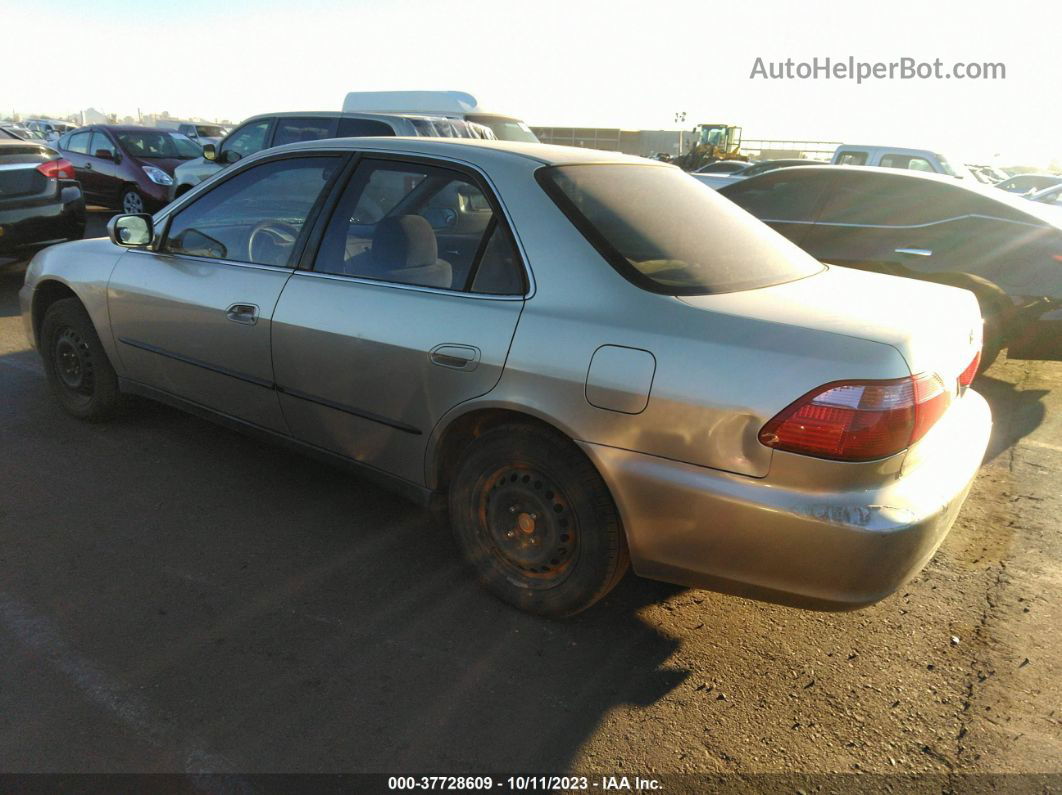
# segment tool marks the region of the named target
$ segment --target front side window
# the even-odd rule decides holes
[[[72,152],[82,154],[89,154],[89,149],[90,141],[92,134],[91,130],[85,132],[77,133],[70,136],[67,141],[66,149]]]
[[[318,272],[435,288],[498,294],[521,294],[525,291],[523,269],[511,237],[493,209],[492,203],[473,179],[457,171],[416,163],[402,163],[368,159],[359,166],[340,199],[326,231],[314,267]]]
[[[116,154],[116,146],[105,133],[97,131],[93,133],[90,150],[93,155],[97,155],[100,151],[106,151],[110,153],[113,158]]]
[[[333,155],[275,160],[254,166],[222,183],[177,213],[170,225],[162,248],[163,252],[290,268],[296,243],[313,208],[342,161]]]
[[[882,156],[880,163],[882,167],[889,168],[908,169],[931,173],[935,173],[935,169],[929,161],[922,157],[896,154],[887,154]]]
[[[316,140],[335,137],[337,126],[337,118],[323,118],[283,117],[278,119],[273,142],[273,146]]]
[[[271,123],[271,119],[264,119],[249,124],[236,131],[224,140],[223,154],[231,153],[237,155],[237,159],[261,151],[266,145],[266,139]],[[228,162],[223,158],[221,162]]]
[[[584,164],[541,168],[536,175],[544,189],[587,239],[620,274],[644,290],[671,295],[695,295],[735,291],[788,282],[822,271],[822,265],[716,192],[671,165]]]

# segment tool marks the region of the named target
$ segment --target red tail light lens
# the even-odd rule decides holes
[[[863,461],[887,457],[903,450],[923,437],[948,408],[950,396],[941,378],[934,373],[893,380],[836,382],[819,387],[793,403],[766,424],[759,434],[761,443],[776,449],[823,458],[850,461]]]
[[[37,170],[49,179],[75,179],[75,171],[72,163],[64,158],[54,160],[43,163],[38,166]]]
[[[958,382],[961,387],[967,387],[971,385],[977,373],[981,357],[981,350],[979,349],[970,363],[958,377]]]

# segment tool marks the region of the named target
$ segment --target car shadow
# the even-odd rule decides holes
[[[20,465],[7,510],[19,518],[20,564],[4,587],[54,622],[70,647],[93,649],[92,665],[116,679],[122,692],[149,693],[151,707],[179,737],[193,736],[249,772],[565,771],[589,737],[616,708],[656,703],[685,681],[690,671],[672,659],[682,642],[642,616],[643,610],[683,589],[630,577],[594,608],[566,621],[546,620],[515,611],[482,590],[461,561],[449,534],[423,510],[341,470],[154,403],[136,400],[114,423],[90,426],[67,417],[52,400],[42,375],[30,368],[29,353],[13,355],[3,398],[20,420],[4,438]],[[26,737],[60,737],[70,716],[32,709],[37,696],[24,692],[19,716]],[[66,759],[71,770],[107,763],[106,749],[96,749],[94,760]],[[48,472],[47,492],[33,485]]]
[[[989,402],[993,418],[993,429],[983,463],[989,462],[1040,426],[1045,418],[1047,412],[1042,399],[1049,393],[1047,389],[1021,389],[1015,384],[1002,378],[987,374],[979,376],[971,386]]]

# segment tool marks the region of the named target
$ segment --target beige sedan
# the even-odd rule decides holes
[[[421,502],[446,507],[458,544],[481,581],[499,597],[524,610],[555,617],[583,610],[606,594],[631,566],[639,575],[809,607],[847,610],[885,598],[928,561],[953,523],[985,450],[992,422],[985,401],[969,387],[978,364],[981,322],[976,299],[967,291],[822,265],[742,210],[672,166],[603,152],[507,142],[382,138],[325,140],[270,149],[228,168],[153,216],[116,216],[108,238],[56,245],[33,258],[21,297],[27,332],[41,353],[55,395],[68,412],[92,422],[115,416],[124,394],[146,395],[350,467]]]

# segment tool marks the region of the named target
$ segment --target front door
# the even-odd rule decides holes
[[[282,157],[245,168],[180,210],[171,220],[157,251],[133,250],[122,256],[109,281],[108,299],[112,330],[121,359],[130,379],[205,407],[271,430],[286,432],[276,395],[270,351],[270,335],[276,302],[291,273],[302,230],[343,159],[337,155]]]
[[[523,266],[497,204],[475,175],[438,164],[367,159],[360,163],[340,198],[325,231],[312,271],[296,271],[285,287],[273,318],[273,351],[276,382],[285,417],[294,436],[313,445],[333,451],[417,483],[424,483],[424,449],[434,425],[453,406],[490,391],[500,378],[527,290]]]

